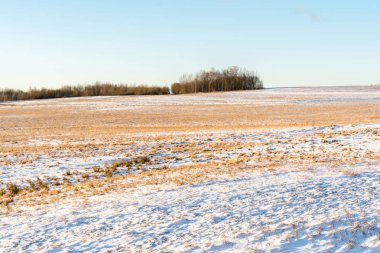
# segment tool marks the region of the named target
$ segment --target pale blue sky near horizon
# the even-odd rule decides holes
[[[99,81],[119,83],[168,85],[178,80],[181,75],[213,67],[219,69],[234,65],[254,71],[262,78],[266,87],[289,86],[365,85],[380,84],[380,1],[328,0],[309,1],[283,0],[261,0],[179,1],[159,0],[153,1],[89,0],[0,0],[0,88],[56,87],[89,83]]]

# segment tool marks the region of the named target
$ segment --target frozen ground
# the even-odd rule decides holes
[[[61,203],[29,208],[25,208],[23,212],[0,216],[0,248],[2,252],[179,252],[247,252],[251,251],[301,252],[380,252],[380,179],[379,164],[365,164],[349,168],[356,171],[354,175],[346,175],[328,168],[319,167],[305,171],[293,171],[265,172],[242,175],[238,177],[185,186],[147,186],[121,193],[110,193],[100,196],[67,200]]]
[[[154,96],[76,98],[0,103],[0,252],[239,252],[380,252],[380,86],[365,87],[287,88],[252,91],[172,96]]]
[[[96,149],[102,153],[108,153],[107,157],[93,155],[87,160],[78,160],[77,155],[59,150],[52,156],[34,160],[32,166],[38,175],[53,172],[58,177],[60,167],[77,164],[80,175],[90,162],[95,166],[125,159],[125,152],[134,155],[149,154],[152,160],[149,164],[144,164],[141,172],[161,166],[175,167],[188,164],[197,164],[201,169],[204,162],[239,161],[236,168],[264,166],[261,170],[240,173],[229,176],[223,175],[204,182],[197,182],[180,186],[169,183],[158,185],[143,185],[135,188],[109,192],[103,195],[67,198],[56,203],[18,207],[14,212],[0,214],[0,252],[223,252],[273,251],[278,252],[380,252],[380,163],[378,158],[380,143],[380,125],[369,125],[321,127],[283,130],[199,133],[195,135],[170,135],[163,138],[127,142],[118,150],[107,146]],[[29,168],[20,165],[1,168],[13,173],[3,173],[2,180],[23,181],[27,176],[34,177],[34,173],[25,173]],[[274,162],[278,165],[276,170],[266,170],[265,165]],[[117,172],[125,174],[129,171],[119,167]]]

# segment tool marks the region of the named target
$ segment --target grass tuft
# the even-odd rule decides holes
[[[21,190],[21,188],[16,184],[12,183],[8,183],[6,187],[7,191],[10,194],[8,195],[14,196],[18,194]]]

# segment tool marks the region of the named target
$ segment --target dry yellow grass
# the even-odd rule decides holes
[[[199,105],[151,106],[147,105],[142,108],[129,108],[125,110],[103,111],[84,106],[75,106],[55,107],[46,106],[32,107],[10,106],[0,106],[0,139],[4,142],[12,142],[45,137],[51,139],[77,141],[111,137],[117,135],[151,133],[200,131],[205,130],[239,130],[255,128],[259,129],[312,126],[320,126],[340,124],[353,124],[376,123],[380,121],[380,102],[356,102],[317,103],[309,104],[285,104],[253,105],[239,104]],[[284,102],[288,98],[284,97]]]

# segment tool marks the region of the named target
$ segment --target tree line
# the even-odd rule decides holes
[[[183,94],[187,93],[208,92],[223,91],[244,90],[263,89],[263,83],[259,77],[253,72],[248,71],[234,66],[235,67],[230,67],[221,71],[213,69],[209,71],[201,71],[194,75],[185,75],[181,78],[180,82],[172,84],[171,88],[172,94]]]
[[[56,89],[48,88],[43,88],[39,89],[31,88],[27,91],[15,89],[0,89],[0,101],[26,100],[69,97],[100,96],[138,95],[157,95],[178,94],[205,92],[244,90],[262,89],[263,85],[262,81],[255,73],[236,67],[230,67],[221,71],[213,69],[209,71],[201,71],[194,75],[190,74],[181,76],[180,82],[172,84],[171,88],[164,86],[148,86],[144,85],[132,86],[125,84],[102,83],[98,82],[94,84],[71,86],[65,86]]]
[[[107,96],[130,95],[161,95],[170,94],[170,90],[169,87],[151,86],[140,85],[138,86],[131,86],[123,84],[98,83],[90,85],[64,86],[60,88],[54,89],[44,88],[38,89],[32,88],[27,91],[18,90],[14,89],[0,89],[0,101],[24,100],[41,99],[53,98],[72,97],[97,96]]]

